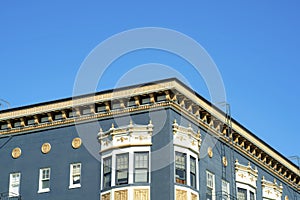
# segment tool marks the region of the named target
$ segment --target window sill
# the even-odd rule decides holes
[[[48,187],[47,189],[43,189],[38,191],[38,193],[43,193],[50,192],[50,189]]]
[[[81,184],[77,184],[75,185],[71,185],[70,184],[69,189],[80,188],[81,186]]]

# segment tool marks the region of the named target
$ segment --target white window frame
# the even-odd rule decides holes
[[[211,189],[212,191],[212,200],[215,200],[215,176],[212,172],[208,171],[206,171],[206,187]]]
[[[14,173],[10,173],[9,180],[9,197],[16,197],[20,195],[19,192],[20,194],[20,188],[21,174],[20,172],[16,172]]]
[[[134,152],[134,183],[148,183],[149,181],[149,152]],[[147,158],[146,162],[147,160],[146,166],[138,166],[137,163],[138,165],[136,158],[139,155],[143,155],[141,154],[145,154]],[[146,170],[146,181],[137,181],[137,176],[138,172],[142,171],[145,170]]]
[[[222,198],[223,200],[226,198],[223,199],[223,195],[227,195],[227,198],[225,199],[229,200],[230,198],[230,185],[228,181],[222,179],[221,185],[222,183],[221,187],[222,191]]]
[[[102,178],[101,182],[103,189],[106,189],[111,187],[112,183],[112,170],[113,172],[112,163],[112,156],[108,156],[104,158],[103,157],[102,163],[102,167],[103,175],[101,176]],[[104,182],[105,183],[104,181],[105,175],[110,175],[110,182],[109,186],[105,187],[104,184],[105,186]],[[104,171],[105,168],[109,168],[109,172],[105,174]],[[103,161],[107,161],[105,160],[109,160],[109,162],[106,166],[105,163],[107,163]]]
[[[81,187],[81,172],[82,164],[80,163],[74,163],[70,164],[70,172],[69,185],[69,189],[77,188]],[[74,185],[73,180],[75,176],[79,176],[79,181],[80,179],[79,183],[75,183]],[[74,170],[74,166],[79,166],[79,172],[75,174]]]
[[[51,172],[51,168],[41,168],[39,171],[39,188],[38,193],[40,193],[49,192],[50,190],[50,184]],[[43,182],[45,181],[49,181],[49,187],[47,188],[43,188]],[[43,175],[43,171],[47,171],[45,170],[49,170],[49,174],[47,178],[44,178]]]
[[[190,179],[190,186],[195,189],[197,189],[197,158],[194,157],[190,155],[188,159],[190,160],[190,166],[189,172],[191,173],[189,173]],[[192,172],[191,168],[192,164],[191,160],[192,161],[193,159],[195,163],[195,172]],[[195,186],[192,186],[192,181],[191,179],[192,173],[195,177]]]
[[[129,153],[124,153],[122,154],[117,154],[116,157],[116,164],[115,168],[116,174],[116,180],[115,178],[116,185],[125,185],[129,184],[129,162],[130,164],[129,157]],[[118,173],[122,174],[121,173],[121,172],[125,172],[127,177],[127,182],[125,183],[124,181],[124,183],[120,181],[119,183],[119,180],[122,180],[118,177]],[[123,165],[119,166],[118,165],[118,158],[122,158],[122,157],[126,158],[126,162],[128,163],[122,163]],[[126,166],[125,168],[121,168],[121,166],[122,166],[125,165]]]
[[[179,183],[180,184],[187,185],[187,174],[190,174],[188,173],[187,172],[187,167],[188,169],[187,162],[187,155],[184,153],[177,151],[175,151],[175,182],[178,183],[177,180],[176,181],[177,177],[180,181],[183,181],[183,183]],[[184,178],[182,179],[176,175],[177,169],[178,169],[184,172]],[[178,165],[177,160],[177,156],[180,157],[180,160],[184,159],[183,160],[183,166],[180,165],[182,165],[181,161],[180,164],[179,162],[180,168],[176,166]]]
[[[238,188],[245,189],[247,192],[246,200],[250,200],[250,192],[253,192],[254,196],[254,200],[256,200],[256,189],[246,184],[240,183],[236,183],[236,194],[238,194]]]
[[[148,168],[149,172],[151,172],[151,166],[150,161],[151,163],[151,158],[150,147],[148,146],[142,146],[138,147],[129,147],[125,148],[115,149],[111,151],[103,152],[101,157],[101,161],[103,164],[103,160],[108,157],[111,157],[111,164],[112,168],[111,175],[111,188],[115,186],[116,186],[116,156],[119,154],[129,153],[129,157],[128,180],[128,185],[133,184],[137,184],[135,183],[134,182],[134,153],[143,152],[148,152],[149,154],[148,161]],[[101,172],[101,190],[105,189],[105,190],[110,188],[104,188],[103,185],[103,178],[104,176],[103,165],[102,163]],[[148,173],[148,180],[147,184],[151,184],[151,174],[152,173]]]
[[[199,190],[199,168],[198,163],[199,159],[197,154],[190,150],[189,149],[177,146],[174,146],[174,160],[177,152],[182,153],[186,155],[186,184],[184,185],[180,184],[181,186],[185,186],[186,185],[191,187],[190,172],[191,174],[190,167],[190,158],[192,157],[196,159],[196,188],[194,188],[192,189]],[[174,183],[176,183],[176,173],[175,160],[174,161]]]

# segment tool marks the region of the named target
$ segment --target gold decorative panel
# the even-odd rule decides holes
[[[149,200],[149,190],[147,189],[135,189],[134,192],[134,200]]]
[[[81,146],[82,142],[81,138],[77,138],[79,137],[75,138],[72,140],[72,147],[75,149],[79,148]]]
[[[42,153],[46,154],[50,152],[51,148],[51,147],[50,143],[44,143],[41,148]]]
[[[18,146],[16,149],[15,147],[12,151],[12,157],[15,158],[15,159],[20,157],[21,155],[21,150]]]
[[[106,193],[106,194],[101,195],[101,200],[110,200],[110,193]]]
[[[176,189],[176,200],[187,200],[187,191],[178,189]]]
[[[192,193],[191,194],[191,200],[198,200],[197,195]]]
[[[114,194],[114,200],[128,200],[128,191],[126,190],[118,190],[120,191],[115,191]]]
[[[208,147],[208,148],[207,152],[209,157],[212,158],[213,156],[213,152],[212,147]]]
[[[224,156],[222,158],[223,165],[226,167],[228,164],[227,158]]]

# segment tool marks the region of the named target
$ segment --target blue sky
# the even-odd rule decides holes
[[[81,64],[89,53],[101,42],[113,35],[130,29],[144,27],[160,27],[172,29],[187,35],[195,40],[205,48],[218,67],[223,79],[226,90],[227,100],[231,106],[232,116],[238,121],[285,156],[300,155],[300,150],[299,146],[300,136],[298,129],[299,120],[300,84],[299,78],[300,64],[299,58],[300,34],[300,4],[298,0],[280,1],[269,0],[239,1],[122,1],[52,1],[0,1],[0,98],[7,100],[14,107],[63,98],[72,96],[74,81]],[[113,63],[103,78],[103,82],[99,83],[98,90],[113,88],[121,77],[133,67],[144,64],[154,62],[174,67],[180,75],[184,77],[197,92],[209,99],[206,86],[201,77],[196,76],[191,66],[185,61],[175,56],[165,52],[154,50],[148,50],[139,52],[133,52],[122,57]],[[162,77],[158,70],[148,69],[149,77],[143,76],[144,82],[151,81],[155,75]]]

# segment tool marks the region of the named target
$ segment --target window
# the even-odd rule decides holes
[[[40,169],[39,182],[39,191],[38,191],[39,193],[43,192],[47,192],[50,191],[50,168],[42,168],[44,169]]]
[[[214,174],[210,173],[212,172],[206,171],[206,176],[207,180],[206,178],[207,183],[206,198],[208,200],[212,200],[214,196],[214,192],[215,188],[214,187]]]
[[[190,183],[191,187],[195,188],[196,190],[196,159],[194,157],[190,157]]]
[[[181,153],[177,152],[175,154],[175,173],[176,183],[185,184],[186,184],[186,154]]]
[[[12,173],[10,174],[9,187],[9,197],[14,197],[19,196],[20,184],[20,180],[21,174],[19,173]]]
[[[128,184],[128,153],[124,154],[120,154],[116,156],[116,185]]]
[[[74,188],[81,187],[81,163],[74,163],[76,164],[71,164],[70,167],[70,181],[69,188]]]
[[[112,161],[111,157],[106,157],[108,158],[103,159],[103,189],[105,189],[111,187],[111,171],[112,173],[111,167]]]
[[[134,153],[134,168],[135,172],[134,177],[134,182],[145,183],[149,182],[148,181],[148,170],[149,156],[148,152],[137,152],[139,153]]]
[[[222,181],[222,200],[229,200],[230,191],[229,187],[229,183],[227,181],[223,180]]]
[[[238,188],[237,193],[237,200],[247,200],[247,190],[242,188]]]
[[[250,200],[255,200],[255,197],[254,192],[250,191]]]

